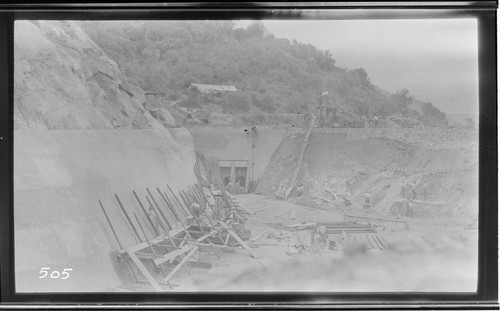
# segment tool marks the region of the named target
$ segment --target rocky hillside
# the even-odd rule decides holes
[[[16,21],[15,26],[14,53],[15,57],[14,82],[14,129],[91,129],[114,128],[154,128],[175,126],[173,119],[166,110],[148,110],[145,96],[142,89],[127,82],[115,63],[73,21]]]

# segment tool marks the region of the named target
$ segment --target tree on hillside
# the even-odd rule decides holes
[[[246,31],[250,37],[257,37],[261,38],[265,36],[268,32],[268,31],[265,26],[261,21],[253,21],[247,26]]]
[[[250,111],[251,101],[250,97],[247,93],[243,92],[231,92],[223,97],[222,102],[223,107],[225,112],[234,113],[244,113]]]
[[[130,81],[144,88],[178,96],[186,95],[189,101],[183,104],[203,107],[235,114],[260,112],[267,113],[306,112],[316,105],[310,102],[326,90],[335,95],[335,103],[362,114],[387,116],[398,114],[413,118],[415,114],[408,108],[414,97],[404,88],[392,96],[374,87],[365,69],[359,68],[350,70],[338,67],[330,51],[323,51],[312,45],[272,36],[261,21],[253,21],[245,28],[236,28],[233,21],[174,21],[166,22],[150,21],[145,22],[81,22],[82,26],[87,33],[104,51],[110,58],[114,59]],[[227,94],[212,100],[210,105],[205,105],[206,98],[189,95],[188,87],[192,83],[233,85],[241,92],[231,95]]]
[[[446,114],[442,112],[431,103],[427,102],[422,105],[422,115],[421,120],[424,125],[432,127],[433,126],[438,126],[447,125]]]
[[[404,116],[408,116],[409,112],[409,105],[413,102],[415,98],[410,93],[408,89],[404,88],[403,89],[396,91],[395,95],[394,95],[399,112]]]

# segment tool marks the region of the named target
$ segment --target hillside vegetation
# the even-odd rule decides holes
[[[202,110],[209,116],[214,113],[261,116],[272,114],[292,114],[309,112],[321,102],[338,108],[357,118],[368,116],[408,118],[428,126],[444,125],[446,116],[430,103],[420,103],[420,109],[412,109],[415,100],[406,88],[393,94],[384,91],[372,84],[365,70],[361,68],[349,69],[337,66],[333,55],[328,51],[322,51],[311,45],[276,37],[268,31],[262,22],[253,22],[245,29],[236,27],[233,21],[178,21],[118,22],[81,22],[83,29],[119,66],[120,70],[133,82],[145,89],[166,94],[166,101],[175,102],[184,107]],[[191,83],[234,85],[239,91],[220,94],[204,94],[190,88]],[[323,92],[329,93],[321,98]]]

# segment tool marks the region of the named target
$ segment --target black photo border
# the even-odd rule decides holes
[[[266,309],[270,308],[291,309],[427,309],[438,310],[442,309],[481,310],[498,309],[498,188],[497,103],[497,69],[496,30],[498,2],[494,1],[444,2],[387,2],[287,3],[268,2],[256,3],[195,3],[185,2],[133,4],[67,3],[37,4],[21,3],[0,5],[0,269],[0,308],[74,308],[78,307],[108,309],[166,308],[173,309],[216,309],[235,308]],[[14,275],[13,160],[13,106],[14,72],[13,55],[14,21],[26,19],[37,20],[120,20],[222,19],[380,19],[403,18],[461,18],[470,17],[478,19],[479,65],[479,139],[480,143],[479,168],[479,254],[478,293],[417,293],[405,292],[383,293],[277,293],[152,293],[58,293],[23,294],[15,292]],[[307,14],[312,9],[315,14]]]

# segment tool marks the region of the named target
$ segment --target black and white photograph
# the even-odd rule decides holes
[[[474,293],[478,290],[479,204],[479,111],[478,22],[474,17],[460,16],[453,18],[330,19],[120,20],[18,20],[14,21],[13,188],[15,291],[19,293],[220,293],[230,292],[427,293]]]

